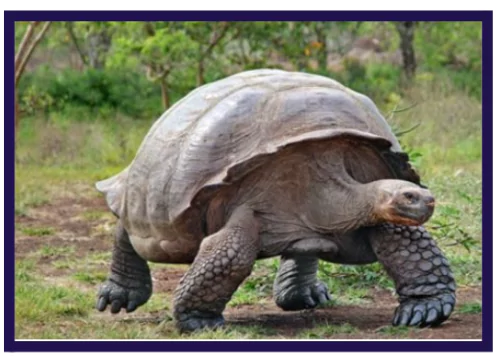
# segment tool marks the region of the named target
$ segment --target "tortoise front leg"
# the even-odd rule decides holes
[[[395,312],[393,320],[394,325],[426,326],[440,324],[448,318],[454,309],[456,299],[455,294],[456,285],[449,264],[431,236],[422,226],[406,226],[386,224],[367,229],[371,245],[377,256],[379,261],[385,268],[387,272],[394,280],[400,303]]]
[[[258,225],[252,211],[244,207],[239,207],[233,213],[224,228],[203,240],[198,253],[192,265],[180,282],[175,292],[174,305],[174,315],[179,331],[192,331],[204,328],[215,328],[224,325],[222,313],[228,301],[245,278],[249,276],[260,248],[260,241],[258,233]]]

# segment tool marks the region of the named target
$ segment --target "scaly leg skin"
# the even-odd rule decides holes
[[[456,303],[455,293],[456,285],[448,262],[428,232],[421,226],[407,226],[384,224],[369,229],[369,239],[379,261],[385,268],[387,272],[394,280],[400,303],[394,314],[393,325],[416,326],[435,326],[440,324],[448,318],[452,312]]]
[[[260,248],[260,243],[257,220],[253,217],[253,211],[242,206],[237,208],[233,213],[225,226],[215,234],[211,235],[203,240],[198,253],[190,268],[181,280],[175,293],[173,314],[180,332],[188,332],[206,328],[214,329],[224,325],[223,310],[233,294],[245,278],[249,276]]]
[[[291,256],[282,256],[278,273],[273,286],[273,294],[277,305],[282,309],[287,311],[309,309],[325,303],[331,299],[326,285],[317,279],[316,275],[318,267],[318,258],[314,256],[302,256],[295,255]]]
[[[111,305],[111,313],[118,313],[122,308],[129,312],[135,311],[137,307],[147,302],[151,295],[152,291],[152,282],[149,268],[147,262],[140,257],[135,251],[131,244],[127,233],[120,222],[118,222],[116,232],[109,277],[101,286],[98,293],[96,308],[100,311],[104,311],[108,305]]]

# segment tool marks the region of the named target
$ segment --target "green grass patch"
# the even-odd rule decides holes
[[[465,249],[449,248],[447,252],[447,258],[449,261],[452,269],[454,273],[454,277],[458,286],[476,286],[481,285],[482,277],[482,268],[481,251],[478,253],[465,253]]]
[[[77,261],[71,260],[66,258],[64,259],[59,259],[51,262],[51,263],[55,268],[60,269],[70,269],[74,268],[77,264]]]
[[[54,257],[65,256],[73,254],[75,252],[75,248],[71,246],[60,247],[54,246],[44,245],[46,246],[42,246],[39,252],[42,257]]]
[[[21,260],[16,261],[15,266],[15,277],[16,283],[20,283],[32,281],[35,278],[33,277],[35,266],[35,262],[32,260],[23,259]]]
[[[74,280],[92,285],[96,285],[100,283],[105,281],[107,277],[107,273],[102,272],[98,271],[89,272],[83,271],[79,271],[75,273],[72,276]]]
[[[371,298],[371,288],[381,288],[389,290],[393,289],[393,282],[388,276],[385,271],[379,263],[361,266],[355,266],[334,264],[321,261],[319,262],[318,278],[328,284],[329,291],[332,295],[332,299],[335,303],[344,305],[351,304],[362,304],[370,302]]]
[[[153,293],[151,297],[147,302],[147,303],[140,307],[141,311],[150,313],[163,312],[169,311],[172,305],[173,301],[173,295],[166,293]]]
[[[458,313],[473,314],[480,314],[482,311],[482,305],[480,301],[476,302],[471,302],[465,303],[461,305],[457,308]]]
[[[111,218],[112,214],[108,211],[104,211],[90,210],[91,211],[86,211],[81,214],[81,216],[84,220],[91,221],[97,221],[107,217]]]
[[[19,230],[24,234],[30,236],[45,236],[52,235],[55,233],[55,229],[50,227],[23,227]]]
[[[376,330],[376,334],[377,333],[385,335],[402,337],[403,336],[407,336],[413,329],[406,326],[395,326],[389,325],[380,328]]]
[[[88,253],[86,259],[87,263],[95,265],[106,265],[110,263],[112,256],[112,251],[98,251],[100,252],[96,252]]]
[[[343,324],[328,324],[328,323],[324,325],[320,325],[304,331],[298,334],[296,338],[305,339],[325,339],[334,336],[342,334],[352,334],[360,331],[357,328],[347,323]]]
[[[238,289],[233,296],[228,305],[233,306],[252,304],[258,304],[263,300],[271,297],[272,293],[273,280],[274,280],[279,263],[279,258],[269,258],[271,259],[257,260],[251,274]]]
[[[58,286],[52,286],[40,280],[33,280],[28,282],[16,283],[16,325],[20,325],[31,322],[52,320],[55,318],[76,317],[87,316],[93,305],[93,298],[89,295],[73,288],[66,288]]]

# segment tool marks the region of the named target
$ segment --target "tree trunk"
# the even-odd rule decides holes
[[[318,49],[318,64],[320,72],[325,73],[327,70],[327,62],[328,52],[327,47],[325,30],[319,26],[319,27],[316,28],[316,37],[317,41],[320,46]]]
[[[15,57],[15,85],[17,85],[32,54],[34,50],[43,37],[46,32],[50,26],[51,22],[46,22],[38,33],[34,39],[33,37],[35,28],[38,26],[39,22],[32,22],[29,26],[24,37],[20,46],[18,52]]]
[[[104,68],[106,56],[110,49],[111,43],[111,38],[108,33],[105,29],[93,33],[88,36],[88,61],[91,68],[98,69],[102,69]]]
[[[162,102],[164,110],[166,110],[168,109],[170,105],[170,101],[168,89],[168,86],[166,78],[161,78],[160,81],[161,90]]]
[[[414,46],[413,44],[415,28],[415,22],[411,21],[405,21],[396,23],[396,27],[400,38],[400,44],[403,60],[403,69],[405,77],[408,83],[411,82],[414,77],[416,69],[416,63]]]
[[[17,140],[18,129],[20,118],[20,111],[18,105],[18,91],[17,93],[18,84],[20,80],[28,62],[36,47],[42,39],[46,32],[50,26],[51,22],[49,21],[45,23],[35,37],[35,30],[39,23],[40,22],[31,22],[28,27],[15,56],[15,113],[15,136]]]
[[[17,136],[19,124],[19,118],[20,116],[18,102],[18,96],[17,87],[14,94],[15,96],[15,133],[15,137],[17,140]]]
[[[204,73],[205,71],[204,64],[204,59],[202,58],[201,57],[198,61],[198,65],[196,78],[196,82],[197,88],[205,83]]]
[[[83,66],[88,66],[88,60],[86,55],[80,45],[75,33],[74,34],[73,22],[66,22],[66,27],[69,35],[75,48],[77,51],[80,57],[81,63],[82,61]]]

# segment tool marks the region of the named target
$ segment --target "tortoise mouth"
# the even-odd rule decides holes
[[[413,216],[410,214],[405,214],[407,213],[399,214],[395,209],[391,209],[394,210],[389,212],[383,216],[386,222],[399,225],[403,225],[416,226],[420,225],[424,223],[428,220],[431,215],[424,217],[417,216]]]
[[[414,207],[397,206],[391,207],[388,215],[390,219],[389,222],[400,223],[407,225],[420,225],[424,223],[430,219],[434,211],[435,202],[431,202],[414,208]]]
[[[430,219],[434,211],[435,203],[433,199],[426,201],[421,201],[414,204],[403,204],[391,200],[390,202],[383,206],[378,217],[385,222],[402,225],[418,226],[424,223]]]

